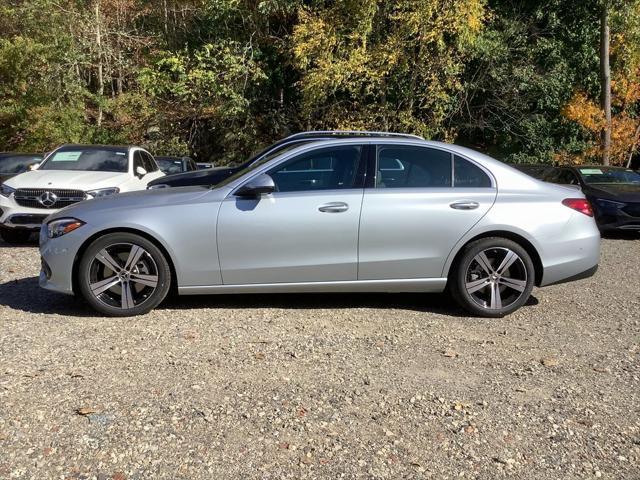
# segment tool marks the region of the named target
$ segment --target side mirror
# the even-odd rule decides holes
[[[40,163],[34,163],[36,164],[29,165],[28,170],[32,171],[33,170],[37,170],[40,165]]]
[[[135,169],[135,175],[141,178],[145,176],[148,172],[143,167],[139,166],[138,165]]]
[[[276,189],[276,187],[272,177],[266,174],[262,174],[251,180],[238,189],[235,194],[241,197],[257,197],[263,194],[268,194],[273,193]]]

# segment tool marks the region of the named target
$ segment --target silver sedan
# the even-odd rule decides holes
[[[589,204],[579,190],[543,183],[496,160],[466,148],[404,136],[370,136],[359,138],[340,138],[296,146],[254,164],[213,187],[188,187],[134,192],[83,202],[62,210],[48,218],[39,233],[42,264],[40,283],[44,288],[68,294],[80,293],[95,309],[109,316],[141,315],[157,306],[172,288],[180,294],[212,294],[286,292],[440,292],[448,290],[460,305],[476,316],[498,317],[511,313],[527,301],[533,288],[586,277],[595,273],[599,258],[600,236]]]

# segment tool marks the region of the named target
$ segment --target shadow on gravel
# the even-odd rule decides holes
[[[48,291],[39,287],[37,277],[31,277],[7,282],[0,285],[0,305],[8,306],[13,309],[31,313],[42,314],[55,314],[72,316],[93,317],[98,317],[99,315],[80,299],[72,296],[63,295]]]
[[[184,310],[210,308],[229,309],[258,308],[305,309],[335,309],[364,308],[408,310],[457,317],[465,317],[469,315],[457,306],[447,294],[392,293],[352,293],[348,294],[312,293],[308,294],[247,294],[225,295],[183,296],[171,296],[157,308],[161,309]],[[55,293],[40,288],[36,276],[0,284],[0,303],[13,309],[31,313],[87,317],[103,317],[92,309],[80,298]],[[538,305],[538,300],[532,295],[525,306]]]

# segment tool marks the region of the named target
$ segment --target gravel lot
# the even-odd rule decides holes
[[[600,270],[593,279],[535,290],[530,304],[506,319],[488,320],[467,317],[442,295],[299,295],[182,297],[143,317],[114,320],[95,316],[80,300],[42,291],[36,286],[39,263],[37,248],[0,246],[0,478],[76,479],[345,478],[525,478],[538,479],[601,478],[640,479],[640,240],[628,237],[604,240]]]

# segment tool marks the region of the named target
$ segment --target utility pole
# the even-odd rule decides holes
[[[605,0],[602,5],[600,24],[600,69],[601,91],[601,108],[604,112],[605,120],[605,124],[601,134],[602,158],[603,165],[610,165],[611,133],[612,126],[611,121],[611,76],[609,58],[610,30],[609,27],[609,8],[608,1]]]

